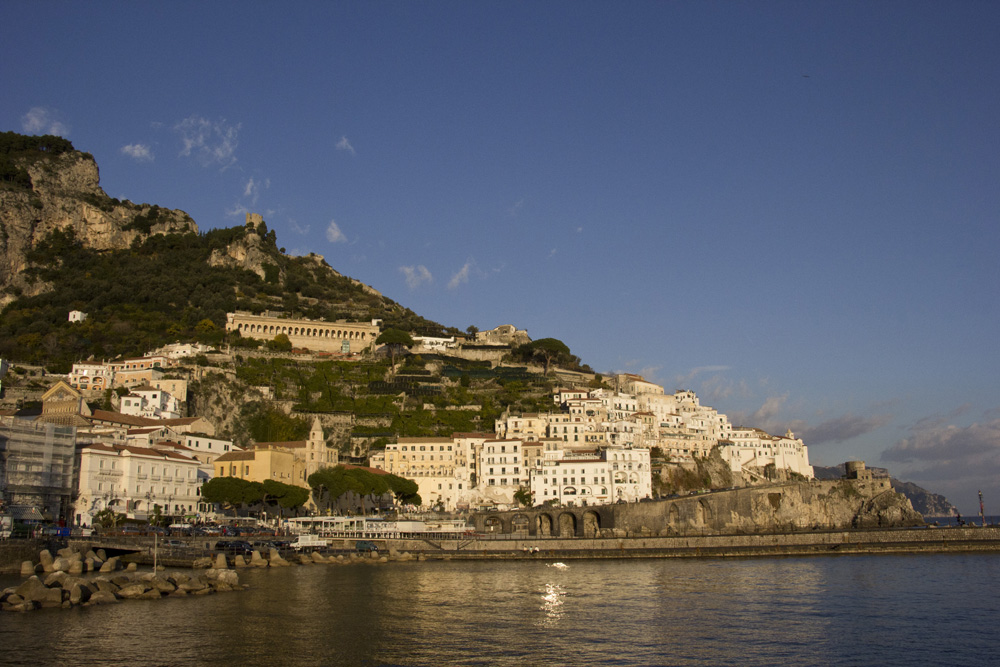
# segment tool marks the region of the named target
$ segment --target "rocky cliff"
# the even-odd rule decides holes
[[[55,154],[25,151],[7,155],[7,163],[31,177],[18,182],[6,181],[0,184],[0,291],[0,308],[17,296],[45,290],[47,285],[27,282],[23,273],[28,264],[28,253],[55,230],[72,233],[84,246],[98,250],[126,249],[138,239],[154,234],[191,231],[197,233],[197,225],[185,212],[113,199],[100,188],[98,165],[89,154],[71,150]]]
[[[904,495],[911,503],[914,510],[925,516],[954,516],[958,510],[942,495],[933,493],[911,482],[904,482],[894,478],[890,478],[891,486],[895,491]],[[814,466],[814,473],[817,479],[841,479],[845,472],[844,464],[837,466]]]

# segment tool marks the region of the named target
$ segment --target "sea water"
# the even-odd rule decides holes
[[[803,558],[600,560],[586,561],[440,561],[308,566],[240,573],[249,590],[208,596],[125,602],[110,606],[0,614],[0,665],[834,665],[985,665],[1000,661],[998,584],[1000,556],[989,554],[903,556],[838,556]]]

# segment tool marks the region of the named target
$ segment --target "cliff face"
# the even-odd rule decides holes
[[[905,482],[894,478],[890,478],[892,489],[909,499],[914,510],[925,516],[954,516],[958,510],[949,502],[945,496],[931,492],[911,482]],[[828,467],[814,466],[814,473],[817,479],[830,479],[834,480],[842,478],[845,472],[844,464]]]
[[[250,231],[243,237],[231,243],[223,250],[218,249],[213,251],[209,260],[210,266],[218,266],[240,268],[252,271],[262,279],[266,278],[265,264],[272,263],[270,258],[263,246],[262,239],[256,232]]]
[[[855,480],[797,482],[753,487],[653,502],[632,504],[620,509],[616,508],[615,529],[633,532],[664,535],[754,533],[826,529],[885,528],[923,525],[923,519],[912,507],[906,497],[892,490],[887,479],[867,481]]]
[[[27,294],[46,289],[44,285],[30,285],[20,276],[28,265],[27,254],[55,230],[67,231],[71,229],[84,246],[99,250],[126,249],[136,240],[154,234],[191,231],[197,233],[198,227],[184,211],[170,210],[113,199],[100,188],[98,167],[92,156],[76,151],[70,151],[62,154],[18,159],[14,163],[28,171],[32,187],[0,187],[0,291],[0,307],[14,299],[10,287]]]

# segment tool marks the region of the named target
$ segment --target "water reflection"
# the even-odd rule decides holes
[[[152,665],[550,665],[987,664],[993,657],[994,639],[989,629],[999,614],[992,583],[1000,573],[1000,559],[992,555],[735,560],[575,561],[562,570],[540,561],[503,563],[431,561],[385,565],[311,566],[241,574],[251,589],[242,593],[153,601],[137,601],[90,609],[54,610],[0,615],[0,664]]]
[[[545,587],[542,597],[542,602],[541,609],[544,613],[545,617],[541,620],[540,625],[547,628],[554,627],[564,614],[562,608],[564,603],[563,598],[565,594],[565,590],[560,584],[548,583]]]

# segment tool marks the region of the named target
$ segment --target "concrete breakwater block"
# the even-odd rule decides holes
[[[292,564],[283,559],[277,549],[271,548],[269,554],[269,563],[271,567],[286,567]]]
[[[23,561],[21,565],[20,572],[21,577],[29,577],[35,574],[35,564],[31,561]]]
[[[140,574],[128,572],[120,573],[113,577],[99,576],[89,580],[75,577],[63,572],[51,572],[44,581],[34,574],[16,588],[10,588],[0,591],[0,611],[29,611],[41,608],[88,606],[137,599],[159,599],[166,596],[187,595],[202,595],[227,591],[242,590],[238,574],[233,570],[219,570],[213,569],[196,576],[180,573],[164,576],[153,573]]]

